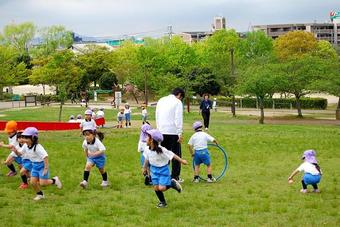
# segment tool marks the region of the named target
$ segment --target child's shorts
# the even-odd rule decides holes
[[[120,122],[124,120],[124,117],[117,117],[117,121]]]
[[[15,162],[20,165],[22,164],[22,158],[19,156],[18,156],[12,151],[9,156],[13,157]]]
[[[89,163],[94,164],[97,168],[101,169],[105,166],[106,160],[106,156],[104,155],[99,155],[101,156],[93,157],[87,157],[87,163]]]
[[[210,156],[208,150],[209,149],[203,149],[201,150],[195,150],[194,157],[194,161],[195,165],[201,165],[199,164],[203,163],[208,166],[211,164]]]
[[[171,185],[171,180],[169,167],[170,166],[166,165],[162,167],[160,167],[152,166],[151,164],[150,169],[152,181],[153,186],[154,185],[158,185],[165,186]]]
[[[130,113],[126,113],[125,115],[125,119],[126,121],[130,121],[131,119],[131,114]]]
[[[43,171],[45,166],[44,167],[44,162],[32,162],[32,166],[31,177],[35,177],[41,179],[49,179],[49,169],[45,175],[43,175]]]
[[[24,168],[28,171],[31,172],[32,170],[32,162],[28,159],[22,159],[22,163],[23,167]]]
[[[303,176],[303,180],[306,185],[312,184],[316,184],[320,182],[321,178],[321,176],[319,175],[313,175],[309,173],[307,173]]]

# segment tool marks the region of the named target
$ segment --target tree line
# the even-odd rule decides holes
[[[337,108],[337,115],[340,119],[340,60],[339,53],[328,41],[318,41],[312,33],[301,31],[293,31],[273,40],[260,31],[248,32],[245,38],[240,38],[235,30],[221,30],[201,41],[190,45],[186,43],[179,37],[145,38],[143,45],[136,45],[130,40],[124,41],[120,48],[113,51],[94,45],[89,45],[76,54],[72,52],[73,37],[71,31],[67,31],[63,26],[52,26],[38,29],[33,23],[7,24],[0,35],[0,96],[4,86],[13,86],[19,84],[43,84],[56,86],[61,104],[61,108],[69,93],[88,89],[91,84],[98,85],[103,89],[111,89],[114,84],[126,85],[133,94],[142,93],[147,98],[150,94],[157,97],[167,94],[173,87],[184,87],[188,95],[209,93],[213,95],[222,95],[228,97],[233,97],[237,95],[257,97],[261,114],[260,123],[264,121],[263,99],[272,97],[276,93],[295,96],[299,118],[303,116],[299,100],[308,93],[323,92],[339,97]]]

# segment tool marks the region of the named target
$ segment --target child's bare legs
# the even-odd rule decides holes
[[[39,178],[35,177],[31,177],[31,183],[33,188],[36,193],[41,192],[39,181]]]
[[[195,165],[194,172],[195,176],[199,176],[200,170],[200,166],[199,165]]]
[[[107,173],[104,168],[105,167],[101,168],[98,168],[98,169],[102,176],[103,181],[101,185],[101,186],[105,187],[109,185],[108,184],[107,179],[108,181],[107,177]]]
[[[208,165],[207,168],[207,174],[210,175],[211,175],[212,170],[211,165]]]
[[[9,155],[4,163],[10,170],[10,172],[6,175],[8,176],[12,176],[16,175],[16,170],[13,163],[15,159],[14,158],[13,156]],[[21,168],[20,164],[19,167],[20,168]]]

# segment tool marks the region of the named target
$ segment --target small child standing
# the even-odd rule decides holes
[[[83,120],[81,121],[80,126],[81,133],[83,133],[83,129],[86,128],[91,128],[96,129],[97,127],[96,123],[94,119],[92,119],[92,110],[89,109],[85,111],[85,116]]]
[[[4,131],[7,133],[8,137],[8,144],[13,146],[14,147],[18,145],[17,136],[17,122],[15,121],[8,121],[6,124]],[[17,173],[14,165],[13,164],[14,160],[19,166],[19,170],[22,166],[22,161],[21,157],[19,157],[12,151],[8,156],[5,162],[4,163],[10,170],[7,174],[7,176],[15,176]]]
[[[306,150],[304,153],[302,158],[304,161],[297,169],[293,171],[293,173],[289,176],[288,181],[291,185],[293,183],[293,179],[295,175],[302,171],[305,173],[301,182],[302,184],[302,189],[299,191],[302,193],[307,193],[307,185],[312,185],[313,187],[313,192],[317,193],[321,192],[320,191],[317,184],[320,182],[322,173],[320,166],[319,166],[315,156],[316,156],[316,152],[313,150]]]
[[[131,126],[131,109],[129,104],[127,103],[126,102],[124,111],[125,119],[125,126],[126,128],[130,128]]]
[[[142,117],[142,120],[143,124],[147,123],[148,113],[147,112],[146,105],[142,105],[142,115],[141,113]]]
[[[6,147],[10,149],[18,156],[22,158],[22,168],[20,169],[20,173],[22,180],[22,182],[19,187],[21,189],[27,189],[28,187],[28,178],[32,169],[32,162],[31,162],[27,153],[22,153],[22,148],[24,144],[24,140],[22,136],[22,131],[18,131],[17,134],[17,139],[18,143],[15,147],[13,144],[6,145],[2,143],[0,143],[0,147]]]
[[[216,98],[214,98],[212,106],[212,108],[216,113],[217,111],[217,103]]]
[[[176,155],[174,153],[159,145],[163,140],[163,136],[158,129],[152,129],[147,131],[148,136],[147,139],[147,146],[144,152],[145,162],[144,160],[143,174],[147,174],[147,170],[150,163],[150,170],[152,179],[152,183],[154,187],[155,192],[159,200],[159,205],[158,203],[157,208],[163,208],[167,207],[167,205],[163,192],[170,188],[174,189],[180,193],[183,189],[177,180],[171,178],[169,167],[169,160],[175,159],[181,163],[186,165],[188,162]]]
[[[147,131],[152,129],[151,125],[147,124],[143,124],[141,128],[140,137],[138,145],[138,153],[139,151],[141,155],[140,158],[140,162],[143,169],[144,161],[145,159],[143,154],[147,146],[147,142],[146,144],[147,138],[148,136]],[[149,185],[152,184],[150,175],[150,171],[148,167],[147,172],[144,176],[144,183],[145,185]]]
[[[41,190],[41,186],[45,186],[54,184],[60,189],[62,188],[62,184],[57,175],[51,179],[49,179],[49,166],[48,155],[46,151],[41,144],[38,143],[38,130],[33,127],[27,127],[22,134],[24,144],[21,150],[21,154],[29,158],[32,163],[31,179],[31,183],[36,193],[35,201],[40,200],[45,198],[43,193]]]
[[[105,150],[106,150],[105,146],[101,142],[105,136],[101,133],[96,131],[95,128],[89,127],[88,126],[83,128],[83,134],[85,138],[82,145],[87,161],[85,167],[83,178],[83,180],[80,184],[81,187],[85,189],[88,185],[88,181],[90,173],[92,167],[97,166],[98,169],[102,176],[103,181],[102,181],[101,185],[103,188],[108,186],[107,172],[104,170],[106,159]]]
[[[194,166],[195,166],[194,171],[194,177],[193,182],[198,183],[200,180],[199,176],[200,168],[200,164],[203,163],[207,166],[207,177],[208,175],[207,182],[210,183],[215,182],[216,180],[212,175],[212,171],[210,155],[208,150],[208,146],[207,144],[209,141],[214,143],[217,144],[217,142],[213,137],[206,133],[202,131],[203,126],[202,122],[198,121],[197,121],[193,124],[193,128],[195,132],[191,137],[188,142],[189,148],[190,153],[193,158]]]
[[[124,109],[125,108],[120,108],[119,112],[117,114],[117,121],[118,125],[117,123],[117,128],[122,128],[123,126],[123,122],[125,118]]]

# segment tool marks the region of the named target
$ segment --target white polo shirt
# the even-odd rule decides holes
[[[199,150],[206,149],[208,146],[208,142],[213,142],[215,139],[213,137],[206,133],[201,131],[194,133],[189,140],[188,144],[193,146],[194,151],[195,150]]]
[[[162,149],[162,153],[159,154],[155,151],[150,150],[148,146],[146,146],[144,151],[143,154],[145,158],[145,159],[149,161],[150,165],[158,167],[162,167],[166,165],[168,165],[169,161],[172,160],[175,154],[171,151],[170,151],[165,148],[161,146],[158,146]]]
[[[91,121],[85,121],[87,120],[83,119],[80,124],[80,128],[89,128],[96,129],[97,127],[96,123],[94,119],[89,120]]]
[[[40,162],[44,161],[44,158],[48,157],[48,155],[46,151],[43,147],[42,145],[38,144],[37,145],[30,148],[26,145],[28,144],[24,144],[21,149],[23,159],[29,159],[33,162]]]
[[[16,134],[12,137],[8,137],[8,141],[9,143],[7,144],[10,144],[14,146],[15,147],[17,147],[19,144],[17,140],[17,134]],[[12,151],[10,154],[10,156],[15,157],[19,157],[15,154],[16,153]]]
[[[183,131],[183,106],[181,101],[172,94],[169,95],[161,98],[157,103],[155,115],[156,119],[157,129],[164,135],[181,135]]]
[[[88,144],[86,140],[86,138],[83,142],[82,146],[85,152],[87,150],[88,152],[93,153],[99,151],[104,152],[106,149],[102,142],[97,138],[95,138],[95,142],[92,144]]]

